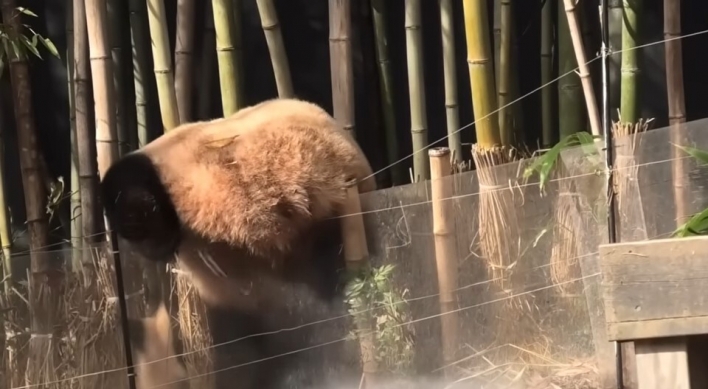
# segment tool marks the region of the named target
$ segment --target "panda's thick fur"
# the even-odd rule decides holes
[[[293,99],[275,99],[246,108],[227,118],[182,125],[113,164],[101,182],[101,194],[109,223],[128,244],[128,249],[150,260],[167,262],[176,259],[189,276],[207,306],[210,330],[215,343],[227,342],[235,338],[293,327],[345,313],[339,278],[343,265],[339,219],[348,187],[356,181],[361,193],[376,189],[369,162],[354,140],[331,116],[314,104]],[[253,337],[215,349],[215,370],[224,370],[216,376],[217,389],[228,388],[311,387],[323,370],[336,370],[337,364],[357,364],[353,360],[337,361],[344,353],[335,350],[339,343],[277,358],[270,357],[334,340],[346,334],[346,323],[335,325],[315,325],[264,336]],[[320,367],[318,373],[307,374],[303,367]],[[266,360],[235,368],[227,368],[259,359]]]

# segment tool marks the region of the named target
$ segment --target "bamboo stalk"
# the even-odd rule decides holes
[[[118,159],[119,153],[115,110],[115,99],[113,79],[113,66],[110,60],[111,55],[108,49],[107,19],[105,3],[100,0],[86,0],[85,6],[87,27],[89,40],[90,63],[93,82],[93,92],[95,105],[96,127],[96,144],[99,176],[102,177],[111,164]]]
[[[501,139],[503,144],[511,144],[513,137],[513,120],[511,107],[506,107],[510,102],[511,54],[512,25],[511,14],[512,10],[510,0],[499,0],[500,17],[499,60],[497,86],[499,114],[499,130]]]
[[[436,258],[443,346],[443,355],[444,365],[448,366],[457,360],[457,352],[459,343],[458,336],[459,325],[457,311],[457,300],[455,292],[458,288],[458,280],[457,245],[455,233],[454,203],[448,200],[453,197],[453,183],[449,178],[452,168],[450,161],[450,150],[446,148],[435,148],[429,150],[431,177],[432,209],[433,215],[433,232],[435,240],[435,252]],[[449,368],[446,372],[448,376],[452,376],[453,370]]]
[[[598,107],[586,58],[581,32],[579,25],[577,11],[577,3],[573,0],[564,0],[565,10],[567,17],[571,39],[579,69],[579,76],[582,84],[592,135],[599,136],[603,133],[600,123],[600,116]]]
[[[340,219],[341,226],[344,257],[349,270],[354,271],[364,268],[369,265],[369,255],[364,224],[361,211],[360,196],[357,185],[355,184],[347,188],[347,197],[342,210],[342,215],[347,215]],[[379,366],[376,356],[377,347],[375,334],[373,332],[373,323],[371,323],[371,317],[367,315],[365,320],[357,320],[360,335],[359,339],[363,369],[363,381],[364,387],[374,387],[379,370]]]
[[[163,128],[165,132],[172,130],[180,124],[176,98],[174,80],[172,70],[172,65],[167,27],[167,23],[163,0],[148,0],[147,5],[148,19],[151,41],[152,39],[152,50],[154,71],[157,83],[158,97],[162,120]]]
[[[149,142],[150,138],[148,127],[148,89],[147,85],[148,69],[148,52],[145,42],[149,40],[149,35],[146,29],[146,22],[145,18],[146,2],[141,0],[129,0],[130,27],[132,47],[133,79],[134,81],[138,148],[143,146]]]
[[[457,131],[460,129],[458,107],[456,62],[455,59],[455,43],[454,24],[452,0],[439,0],[441,19],[444,76],[445,96],[446,117],[448,140],[448,144],[452,154],[452,163],[456,166],[462,162],[462,151],[460,133]]]
[[[202,37],[200,53],[201,60],[199,66],[200,71],[198,85],[198,118],[202,120],[212,119],[212,91],[216,85],[215,79],[215,74],[218,73],[218,65],[215,64],[216,60],[216,41],[212,8],[212,3],[209,1],[204,4],[205,8],[205,13],[204,30],[201,35]]]
[[[493,12],[492,16],[493,18],[492,24],[493,44],[494,66],[494,73],[495,85],[499,88],[501,56],[501,40],[502,30],[501,13],[502,7],[501,2],[504,0],[493,0]]]
[[[372,14],[376,44],[376,60],[378,64],[378,73],[385,132],[387,159],[389,164],[397,163],[399,150],[398,143],[395,116],[395,111],[393,101],[393,90],[389,51],[389,47],[386,18],[387,16],[386,0],[371,0]],[[404,176],[400,164],[395,164],[391,169],[391,178],[394,185],[402,184]]]
[[[586,130],[586,123],[583,117],[582,95],[580,79],[576,71],[577,63],[574,53],[573,45],[568,22],[568,18],[565,12],[564,0],[558,0],[558,22],[557,33],[558,37],[559,73],[560,78],[558,82],[558,118],[559,136],[561,140],[571,134]]]
[[[477,142],[479,147],[486,149],[503,144],[499,131],[498,119],[495,112],[497,105],[493,70],[490,58],[489,38],[487,16],[487,6],[485,0],[463,0],[468,63],[470,78]]]
[[[406,49],[407,54],[408,76],[412,141],[413,149],[413,173],[415,182],[430,179],[429,164],[423,151],[428,145],[428,130],[423,65],[423,47],[421,17],[421,0],[405,0],[405,9]]]
[[[0,244],[2,248],[2,263],[0,269],[0,281],[4,280],[3,284],[3,288],[6,298],[9,298],[12,286],[12,252],[11,227],[7,212],[8,207],[5,196],[6,191],[5,180],[5,159],[4,161],[5,142],[3,136],[2,128],[0,126]]]
[[[34,119],[34,109],[32,102],[29,68],[23,50],[19,53],[12,50],[7,53],[9,61],[9,69],[15,120],[17,125],[17,138],[26,214],[26,222],[29,235],[30,259],[29,298],[31,338],[29,344],[29,357],[26,374],[30,381],[50,382],[59,378],[58,366],[60,361],[57,348],[52,346],[51,336],[55,330],[54,326],[60,324],[60,297],[63,293],[63,279],[58,261],[52,259],[44,249],[48,242],[48,225],[46,209],[48,199],[43,183],[39,159],[41,152],[38,142],[38,133]],[[3,0],[0,4],[5,33],[12,42],[17,42],[22,32],[21,16],[15,0]]]
[[[542,146],[545,148],[551,148],[557,141],[555,122],[556,119],[554,111],[555,106],[553,88],[548,85],[552,82],[553,76],[553,18],[554,0],[544,0],[544,4],[542,9],[541,32],[541,83],[544,87],[541,92],[542,96]]]
[[[219,69],[219,75],[221,90],[223,117],[230,116],[239,110],[244,104],[239,93],[243,86],[237,84],[240,64],[236,54],[236,48],[233,38],[233,28],[238,28],[241,26],[234,26],[234,13],[232,0],[212,0],[213,13],[216,38],[216,46]]]
[[[622,118],[627,123],[636,123],[638,119],[638,101],[639,95],[638,74],[640,70],[638,66],[638,50],[634,49],[639,43],[640,35],[640,29],[641,0],[626,0],[623,2],[622,35],[621,74],[621,99],[620,110]]]
[[[193,58],[194,42],[195,0],[178,0],[177,5],[177,19],[175,51],[175,91],[179,113],[180,123],[186,123],[191,121],[193,117],[192,110],[192,94]]]
[[[70,218],[71,222],[70,235],[70,239],[72,247],[72,269],[80,272],[82,260],[82,228],[80,185],[79,163],[76,132],[76,118],[74,70],[74,45],[73,0],[68,0],[66,3],[67,7],[66,12],[66,30],[67,52],[66,58],[70,129],[70,141],[71,151],[70,166],[71,172],[70,189]]]
[[[669,117],[671,136],[671,142],[678,146],[686,143],[685,134],[682,125],[686,119],[685,99],[681,40],[676,38],[681,37],[681,2],[677,0],[664,0],[664,25],[665,53]],[[677,226],[683,225],[689,215],[690,195],[690,182],[687,176],[688,169],[687,161],[681,158],[681,150],[677,147],[672,147],[672,173],[673,189],[676,207],[675,213]]]
[[[279,97],[284,98],[294,97],[292,81],[286,52],[283,41],[280,24],[279,25],[278,17],[273,0],[257,0],[257,4],[261,20],[262,26],[270,54]]]
[[[510,29],[511,33],[510,37],[509,62],[509,71],[510,75],[509,80],[509,89],[508,100],[511,105],[508,107],[509,111],[509,119],[511,127],[512,143],[522,147],[526,143],[525,135],[523,105],[515,101],[520,97],[520,77],[519,48],[517,34],[516,19],[512,1],[511,11],[509,18]]]
[[[107,18],[109,30],[109,40],[111,48],[112,66],[112,72],[114,88],[114,113],[116,122],[117,136],[119,147],[119,155],[124,155],[130,151],[130,140],[129,127],[126,112],[126,93],[123,85],[125,77],[123,73],[123,56],[124,46],[122,36],[122,24],[124,20],[124,0],[107,0]]]
[[[351,42],[351,9],[350,0],[329,0],[329,40],[333,112],[333,116],[345,130],[349,131],[352,136],[356,137],[354,109],[354,89]]]
[[[104,230],[98,200],[98,183],[97,148],[89,115],[89,54],[85,4],[84,0],[73,0],[74,48],[73,66],[74,76],[74,100],[76,115],[76,132],[79,187],[81,202],[81,208],[82,230],[81,234],[83,250],[82,257],[82,262],[86,265],[91,263],[93,259],[90,247],[99,240],[98,234]]]

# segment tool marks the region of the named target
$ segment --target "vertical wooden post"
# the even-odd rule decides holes
[[[356,271],[368,265],[369,255],[360,202],[358,187],[355,182],[347,190],[347,200],[344,207],[341,221],[343,248],[347,268],[351,271]],[[378,372],[378,364],[375,358],[376,349],[374,327],[370,319],[359,323],[359,338],[363,369],[363,387],[374,387],[375,377]]]
[[[455,361],[458,342],[458,314],[454,311],[457,307],[457,302],[455,291],[458,287],[457,256],[452,196],[453,196],[453,181],[446,178],[451,172],[450,149],[445,147],[429,149],[432,194],[433,228],[437,269],[442,331],[443,357],[445,366]]]

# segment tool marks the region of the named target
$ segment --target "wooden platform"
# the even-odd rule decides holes
[[[636,358],[639,389],[708,389],[708,341],[708,247],[708,237],[691,237],[604,245],[600,246],[600,265],[602,273],[602,289],[609,341],[635,341]]]

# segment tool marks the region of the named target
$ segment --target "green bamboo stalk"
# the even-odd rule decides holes
[[[491,51],[489,45],[489,37],[487,16],[487,6],[485,0],[464,0],[463,5],[465,24],[465,30],[473,107],[478,147],[483,150],[502,145],[502,140],[500,136],[498,119],[495,113],[497,105],[494,78],[494,71],[490,59]]]
[[[513,118],[512,114],[513,110],[511,107],[506,107],[510,102],[511,65],[512,33],[511,12],[512,12],[510,0],[498,0],[500,11],[500,42],[497,86],[499,113],[499,131],[503,144],[511,144],[513,137]]]
[[[510,68],[509,101],[512,105],[510,107],[510,118],[512,129],[512,140],[514,144],[521,145],[525,144],[525,134],[523,108],[523,104],[518,103],[514,103],[520,96],[520,83],[519,74],[520,76],[519,50],[515,12],[511,12],[510,21],[510,29],[512,32],[510,42]]]
[[[351,38],[351,9],[350,0],[329,0],[329,41],[333,111],[333,115],[340,125],[354,137],[356,136],[354,111],[354,89]]]
[[[492,13],[493,21],[492,31],[493,37],[494,69],[495,86],[499,87],[501,56],[501,37],[502,31],[501,14],[502,6],[501,4],[502,0],[493,0],[493,15]]]
[[[288,61],[282,37],[281,29],[273,0],[257,0],[257,4],[261,20],[262,27],[265,35],[270,54],[279,97],[284,98],[293,97],[294,93]]]
[[[180,124],[176,98],[170,50],[170,45],[168,36],[166,15],[163,0],[148,0],[147,5],[149,27],[152,44],[152,50],[154,71],[157,83],[158,96],[163,126],[165,132],[172,130]]]
[[[107,10],[104,2],[100,0],[87,0],[85,5],[89,44],[90,60],[95,107],[96,125],[96,145],[98,160],[99,178],[103,176],[112,163],[119,158],[119,152],[115,110],[115,98],[113,72],[107,32]]]
[[[238,92],[242,87],[237,84],[240,63],[237,58],[236,53],[236,49],[233,38],[234,20],[234,15],[233,4],[231,0],[213,0],[212,3],[216,36],[216,47],[219,66],[219,73],[222,101],[223,116],[229,116],[235,113],[243,106],[243,102]]]
[[[195,0],[177,0],[177,21],[175,51],[175,91],[180,120],[181,123],[186,123],[192,121],[192,87],[193,67],[194,29]]]
[[[236,70],[236,78],[238,87],[236,91],[238,97],[238,101],[245,102],[244,97],[244,79],[243,60],[244,56],[243,43],[243,28],[242,5],[242,0],[232,0],[233,9],[234,25],[232,32],[234,48],[237,63]],[[213,33],[215,34],[213,23],[213,18],[211,21],[211,28]]]
[[[574,133],[586,130],[586,122],[584,118],[583,98],[579,75],[575,71],[577,64],[575,56],[568,21],[568,17],[565,11],[564,1],[560,0],[558,3],[558,26],[557,30],[558,38],[559,72],[562,77],[558,82],[558,114],[559,138],[562,139]]]
[[[128,153],[131,149],[130,144],[131,142],[126,112],[125,95],[126,93],[123,84],[125,77],[123,73],[123,56],[124,46],[122,38],[122,23],[124,19],[124,0],[107,0],[107,11],[109,30],[109,41],[111,46],[111,50],[114,91],[115,112],[117,133],[120,156]]]
[[[70,237],[72,248],[72,270],[76,272],[81,271],[82,255],[82,241],[81,237],[82,231],[80,180],[78,164],[79,163],[76,133],[76,114],[75,97],[74,74],[74,45],[73,0],[66,1],[67,6],[66,13],[66,31],[67,51],[66,58],[68,93],[70,128],[71,156],[70,160],[71,164],[70,197],[70,218],[71,222]]]
[[[637,81],[640,70],[638,64],[638,60],[639,50],[633,49],[641,44],[640,39],[641,30],[640,23],[642,8],[642,0],[623,0],[622,44],[621,63],[621,95],[620,112],[622,121],[626,123],[636,123],[639,118],[638,113],[639,85]]]
[[[542,10],[541,31],[541,83],[544,87],[541,92],[542,94],[542,146],[545,148],[551,148],[557,141],[555,126],[554,101],[553,87],[552,89],[549,84],[553,81],[553,56],[552,52],[553,42],[553,10],[556,9],[554,5],[554,0],[545,0]]]
[[[146,2],[142,0],[129,0],[130,27],[132,48],[133,78],[134,82],[137,132],[137,146],[141,147],[148,143],[150,139],[148,128],[148,89],[147,85],[148,69],[148,49],[145,44],[150,38],[146,28]]]
[[[421,0],[405,0],[405,20],[409,91],[411,124],[411,132],[413,148],[413,166],[414,182],[430,179],[429,163],[424,152],[428,145],[427,117],[423,65],[423,49],[421,15]]]
[[[197,113],[200,120],[212,119],[211,106],[212,108],[212,92],[215,85],[214,77],[218,70],[218,65],[215,64],[216,60],[216,38],[214,24],[214,19],[212,9],[212,2],[209,1],[204,4],[205,8],[205,13],[204,30],[201,35],[202,39],[200,47],[200,56],[201,60],[199,66],[200,70],[199,75],[198,88],[198,92],[199,97],[198,102]]]
[[[393,100],[393,88],[391,75],[388,36],[386,19],[387,15],[386,0],[372,0],[371,3],[374,32],[376,43],[376,57],[382,108],[384,122],[387,157],[388,164],[393,164],[398,161],[398,141],[396,131],[395,112]],[[404,177],[400,164],[395,164],[391,169],[391,177],[394,185],[402,184]]]
[[[439,3],[441,18],[441,25],[445,94],[446,120],[447,125],[448,143],[452,156],[452,164],[455,166],[462,162],[462,150],[460,133],[457,131],[460,129],[458,107],[457,79],[455,55],[455,43],[454,24],[452,0],[440,0]]]

